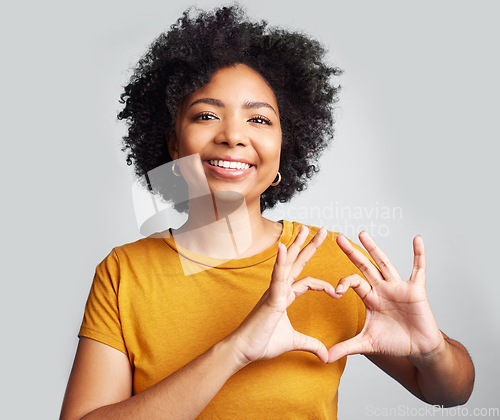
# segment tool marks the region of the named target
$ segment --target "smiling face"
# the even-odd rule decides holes
[[[274,180],[279,169],[280,153],[282,140],[278,106],[274,94],[261,75],[242,63],[234,66],[218,70],[207,85],[187,96],[179,107],[174,134],[169,139],[169,150],[173,160],[198,153],[211,191],[237,191],[245,197],[247,205],[260,205],[260,196]]]

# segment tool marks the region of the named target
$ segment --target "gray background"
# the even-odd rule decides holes
[[[338,122],[336,141],[322,160],[322,170],[309,189],[287,206],[268,213],[270,218],[291,218],[349,233],[369,224],[376,238],[406,279],[410,273],[412,261],[411,238],[422,233],[428,254],[428,295],[440,328],[466,345],[474,359],[477,372],[476,388],[465,409],[500,407],[498,385],[499,311],[498,252],[498,180],[500,69],[498,51],[500,6],[495,1],[307,1],[245,1],[250,16],[310,33],[329,47],[329,58],[344,69],[342,98],[336,111]],[[155,37],[169,26],[191,2],[143,1],[67,2],[50,0],[11,3],[2,7],[0,28],[2,53],[1,82],[3,219],[1,316],[3,336],[2,418],[57,418],[76,347],[76,336],[95,267],[114,246],[139,239],[131,198],[132,175],[119,148],[124,127],[115,120],[120,92],[132,66]],[[390,409],[413,415],[424,405],[361,356],[352,356],[340,387],[340,417],[346,419],[369,418]],[[322,209],[349,208],[354,212],[345,220],[338,220],[332,211],[317,212]],[[377,216],[376,210],[399,209],[391,218]],[[199,6],[215,7],[216,1],[199,1]],[[449,417],[455,413],[434,413],[433,418]]]

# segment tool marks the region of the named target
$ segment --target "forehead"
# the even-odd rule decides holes
[[[190,103],[204,97],[222,100],[224,103],[237,105],[245,101],[266,101],[277,108],[277,102],[276,97],[264,78],[258,72],[243,64],[238,64],[233,66],[227,67],[220,69],[214,73],[210,81],[206,85],[192,93],[185,98],[184,105],[189,106]]]

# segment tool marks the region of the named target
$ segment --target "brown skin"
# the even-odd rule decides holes
[[[464,347],[440,333],[430,310],[425,293],[425,256],[421,239],[415,238],[415,268],[410,282],[402,282],[393,266],[365,233],[360,238],[381,271],[343,238],[338,238],[339,245],[346,254],[361,270],[370,283],[358,276],[350,276],[340,281],[341,289],[321,280],[311,278],[299,279],[302,269],[324,240],[326,233],[322,228],[305,247],[308,231],[305,227],[288,249],[280,243],[269,288],[243,322],[233,333],[185,366],[146,391],[132,396],[133,373],[127,356],[115,349],[88,338],[81,338],[68,384],[61,413],[61,419],[98,418],[194,418],[200,413],[234,373],[253,361],[269,359],[292,350],[310,351],[326,364],[349,354],[362,353],[420,398],[434,404],[454,405],[464,403],[471,394],[474,375],[472,363]],[[174,159],[198,153],[203,163],[201,167],[212,194],[221,191],[236,191],[245,198],[250,228],[240,227],[245,235],[249,229],[252,239],[248,249],[240,257],[256,254],[277,242],[282,226],[266,219],[260,214],[260,195],[273,181],[279,168],[281,133],[277,103],[272,91],[260,75],[246,66],[238,65],[217,71],[209,84],[185,98],[179,109],[175,134],[169,137],[169,149]],[[333,298],[339,298],[351,286],[362,298],[367,308],[367,320],[363,331],[353,339],[333,346],[329,351],[315,338],[306,336],[294,330],[287,317],[286,310],[296,298],[310,290],[323,291]],[[240,157],[254,166],[240,177],[228,178],[207,167],[207,160],[220,156]],[[197,237],[197,252],[209,251],[214,245],[210,239],[213,232],[202,229]],[[191,208],[185,229],[205,214],[199,209]],[[189,249],[191,245],[189,238],[182,245]],[[408,317],[408,307],[415,316]],[[189,193],[197,186],[192,182]]]
[[[398,381],[415,395],[424,401],[436,405],[452,406],[466,403],[471,394],[474,382],[474,368],[468,352],[461,344],[451,339],[439,330],[430,308],[425,289],[426,275],[426,264],[423,240],[419,235],[413,239],[414,261],[412,274],[408,281],[403,281],[395,268],[385,254],[365,231],[359,237],[375,264],[358,250],[342,235],[337,236],[337,242],[341,248],[363,274],[366,280],[358,275],[349,276],[341,280],[336,289],[337,293],[342,294],[351,286],[362,299],[366,307],[366,323],[360,334],[351,339],[333,346],[329,351],[329,363],[347,355],[361,353]]]
[[[279,169],[279,164],[282,139],[278,105],[274,94],[263,78],[258,73],[242,64],[219,70],[208,84],[186,97],[180,105],[177,116],[175,134],[169,138],[168,143],[171,156],[176,159],[198,153],[202,162],[204,175],[211,191],[231,191],[239,193],[244,197],[249,218],[246,225],[251,227],[252,244],[240,258],[258,253],[275,244],[281,234],[281,225],[262,217],[260,210],[260,196],[274,180]],[[252,164],[252,168],[240,177],[229,179],[219,175],[209,167],[208,161],[218,156],[231,156]],[[201,205],[196,208],[190,208],[189,219],[180,231],[189,231],[194,223],[200,224],[206,214],[205,206]],[[207,243],[206,249],[197,249],[200,254],[208,255],[213,247],[211,232],[207,232],[207,240],[200,240],[199,234],[193,241],[197,244],[181,243],[188,249]],[[213,220],[207,220],[205,224],[209,224]]]

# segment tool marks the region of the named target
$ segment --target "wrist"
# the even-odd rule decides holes
[[[236,338],[234,334],[230,334],[214,346],[214,350],[217,351],[228,365],[229,369],[233,372],[231,373],[234,374],[252,362],[237,348],[236,342]]]
[[[422,353],[416,356],[408,356],[407,359],[413,363],[419,370],[424,369],[436,364],[442,364],[444,360],[446,360],[449,354],[449,345],[441,334],[441,340],[437,347],[432,350],[428,352]]]

